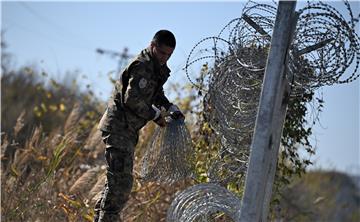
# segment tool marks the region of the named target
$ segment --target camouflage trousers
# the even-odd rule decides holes
[[[132,188],[133,180],[132,172],[133,168],[133,164],[134,148],[137,142],[138,136],[134,134],[119,135],[102,132],[102,138],[106,146],[105,154],[106,162],[107,162],[106,183],[100,197],[95,204],[95,213],[94,222],[110,222],[120,221],[119,213],[123,208],[127,201]]]

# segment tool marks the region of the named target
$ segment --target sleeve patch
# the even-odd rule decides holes
[[[145,78],[141,78],[139,82],[139,88],[142,89],[143,89],[147,86],[148,82]]]

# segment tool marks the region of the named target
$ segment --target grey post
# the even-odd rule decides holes
[[[267,62],[259,106],[251,148],[250,159],[246,178],[245,191],[242,204],[240,218],[240,222],[253,222],[266,221],[269,205],[269,197],[271,197],[271,193],[274,177],[277,160],[277,156],[279,148],[283,125],[286,113],[287,101],[289,90],[289,85],[285,76],[286,56],[288,51],[293,30],[295,14],[296,1],[280,1],[278,6],[276,19],[272,37],[270,50]]]

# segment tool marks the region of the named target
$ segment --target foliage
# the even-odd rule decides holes
[[[15,131],[20,135],[16,135],[20,141],[18,142],[24,142],[23,136],[28,135],[31,131],[34,125],[42,124],[44,132],[49,132],[58,126],[61,126],[70,112],[74,104],[81,101],[82,114],[86,112],[89,119],[93,118],[98,115],[101,107],[98,101],[88,92],[82,93],[78,90],[76,85],[71,88],[59,83],[52,78],[45,72],[36,70],[36,68],[24,67],[17,71],[4,72],[1,78],[1,96],[1,101],[3,105],[1,109],[2,121],[2,131],[6,133],[9,137],[16,136],[12,134],[13,128],[16,124],[17,117],[24,111],[24,125],[21,132]]]
[[[2,220],[7,221],[37,220],[66,221],[92,221],[93,205],[104,184],[104,171],[103,146],[100,134],[96,127],[105,105],[94,98],[90,86],[86,92],[79,92],[76,80],[70,85],[57,82],[46,73],[30,67],[25,67],[18,70],[4,69],[1,77],[2,91],[2,154],[1,183],[2,205]],[[212,162],[217,159],[220,146],[219,138],[203,117],[202,95],[187,85],[181,87],[175,83],[169,87],[176,96],[174,103],[178,104],[186,116],[186,122],[191,132],[196,161],[196,171],[193,179],[182,181],[170,187],[160,184],[142,182],[138,175],[139,163],[149,138],[156,126],[150,122],[141,132],[135,155],[134,184],[130,199],[123,214],[124,221],[164,221],[166,210],[177,192],[192,184],[209,182],[208,170]],[[314,95],[310,93],[299,99],[291,99],[285,125],[282,141],[282,149],[276,177],[276,190],[281,193],[280,187],[288,183],[292,176],[304,173],[307,165],[311,163],[308,159],[301,160],[298,148],[303,147],[313,155],[314,150],[309,141],[311,134],[311,126],[307,126],[306,117],[309,102],[313,100]],[[244,175],[236,180],[222,185],[241,196],[243,191]],[[218,220],[226,220],[224,215],[219,215]],[[318,101],[320,105],[318,107],[321,112],[322,101]]]
[[[67,214],[68,210],[64,204],[68,199],[64,198],[69,187],[83,171],[82,166],[88,164],[89,158],[93,156],[90,151],[83,148],[90,131],[99,117],[97,106],[95,102],[80,105],[79,100],[88,95],[71,94],[67,88],[58,83],[47,90],[42,83],[36,82],[32,75],[28,75],[21,71],[19,73],[13,72],[3,74],[2,81],[4,93],[2,93],[2,123],[3,137],[1,146],[2,150],[2,163],[1,176],[3,181],[1,185],[2,199],[2,220],[7,221],[20,221],[29,220],[34,221],[48,219],[52,221],[63,221],[67,218],[74,218],[70,221],[76,221],[80,218],[90,217],[87,213],[90,207],[84,208],[84,203],[74,201],[70,203],[82,209],[74,215]],[[18,119],[13,117],[20,112]],[[15,127],[10,128],[12,122]]]
[[[270,217],[273,217],[275,212],[274,210],[278,207],[284,187],[288,186],[294,178],[300,177],[306,173],[306,168],[313,163],[310,159],[312,155],[315,155],[315,148],[311,143],[310,139],[312,135],[312,128],[317,119],[317,115],[322,111],[323,104],[323,100],[319,98],[314,98],[314,92],[307,92],[301,97],[294,97],[290,99],[284,125],[279,156],[277,169],[275,177],[273,192],[272,206],[270,209],[271,213]],[[316,117],[310,125],[308,122],[309,116],[314,112]],[[302,149],[308,156],[304,155],[300,155]],[[314,108],[309,104],[314,104]],[[313,108],[313,111],[308,109]]]
[[[284,188],[280,196],[279,212],[275,216],[278,218],[282,218],[287,221],[296,221],[300,222],[305,221],[358,221],[360,218],[359,205],[360,207],[360,197],[358,189],[350,177],[344,174],[336,172],[327,172],[315,171],[308,173],[301,178],[298,177],[292,181],[290,185]]]
[[[9,58],[9,54],[2,54],[1,97],[1,180],[1,192],[2,200],[1,209],[2,221],[63,221],[67,219],[71,221],[77,221],[91,217],[91,208],[82,201],[72,200],[70,204],[66,194],[71,186],[84,171],[88,164],[98,161],[99,151],[88,149],[86,146],[92,138],[88,138],[102,111],[103,107],[92,95],[91,90],[80,92],[75,81],[71,86],[56,81],[47,73],[32,67],[24,67],[17,70],[12,69],[7,61]],[[71,211],[69,206],[75,206],[77,210]]]

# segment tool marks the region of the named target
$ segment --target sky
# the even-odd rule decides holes
[[[7,51],[13,55],[14,67],[35,64],[54,78],[59,81],[70,77],[65,72],[79,70],[77,79],[83,86],[90,84],[99,98],[106,100],[113,88],[106,74],[117,69],[118,63],[116,59],[96,53],[97,48],[121,52],[127,46],[130,55],[135,55],[148,45],[154,33],[160,29],[169,29],[175,34],[177,41],[177,47],[167,65],[173,70],[168,82],[188,83],[185,73],[182,69],[185,65],[187,57],[194,45],[203,38],[217,35],[226,24],[233,19],[240,17],[245,1],[210,2],[202,1],[192,2],[188,1],[168,2],[119,2],[113,1],[104,3],[91,1],[87,2],[80,1],[74,2],[27,2],[1,1],[1,29],[5,31],[4,39],[8,46]],[[337,170],[360,175],[359,114],[359,79],[351,84],[327,86],[320,89],[317,93],[322,93],[325,102],[323,111],[320,115],[320,124],[315,125],[313,139],[317,147],[316,154],[312,159],[316,164],[311,169],[320,169]],[[360,10],[359,2],[350,2],[356,15]],[[341,2],[332,1],[335,7],[341,11],[343,7]],[[169,89],[165,86],[165,93],[170,94]],[[305,3],[300,1],[298,7]]]

